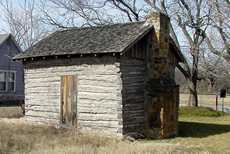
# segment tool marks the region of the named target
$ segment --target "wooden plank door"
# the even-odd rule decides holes
[[[61,77],[61,120],[62,124],[70,125],[74,125],[76,122],[76,113],[77,107],[76,109],[77,97],[77,77],[72,75],[66,75]]]

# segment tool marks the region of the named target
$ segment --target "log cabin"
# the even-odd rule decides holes
[[[162,13],[158,13],[152,12],[145,21],[140,22],[126,23],[93,27],[77,28],[70,28],[57,31],[40,41],[25,52],[15,56],[14,59],[23,62],[25,71],[25,117],[28,121],[58,126],[74,126],[81,130],[94,131],[112,135],[121,136],[128,135],[136,138],[140,137],[163,138],[175,136],[177,132],[179,97],[179,88],[175,81],[175,68],[178,63],[184,60],[181,52],[170,35],[169,23],[170,19]]]

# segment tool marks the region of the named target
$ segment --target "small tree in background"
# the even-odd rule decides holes
[[[2,18],[4,24],[5,24],[4,28],[2,25],[0,31],[8,33],[9,32],[14,36],[19,45],[22,49],[26,49],[30,47],[35,43],[47,35],[48,31],[48,29],[45,25],[41,23],[40,17],[36,9],[35,10],[36,5],[35,0],[28,0],[20,1],[20,3],[16,6],[12,0],[4,0],[0,1],[0,8],[3,13],[2,14]]]

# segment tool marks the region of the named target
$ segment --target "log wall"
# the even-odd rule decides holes
[[[62,75],[77,75],[77,122],[80,129],[92,130],[97,130],[110,133],[121,134],[122,132],[122,118],[121,114],[122,110],[122,102],[121,91],[122,85],[120,68],[120,64],[116,62],[116,57],[108,57],[100,58],[90,57],[92,58],[70,59],[55,59],[47,61],[46,60],[27,63],[25,71],[25,98],[26,118],[31,121],[60,125],[60,83]],[[60,63],[60,66],[55,65]]]
[[[122,91],[123,113],[123,134],[128,135],[135,137],[139,137],[140,135],[142,136],[144,128],[144,95],[145,85],[144,87],[145,81],[145,64],[143,60],[138,60],[127,58],[122,58],[121,61],[122,83],[122,87],[123,87]]]

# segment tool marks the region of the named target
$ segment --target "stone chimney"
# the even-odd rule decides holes
[[[169,26],[170,20],[168,16],[160,12],[151,12],[149,16],[147,16],[147,21],[148,23],[153,25],[155,30],[156,34],[158,40],[159,54],[158,56],[162,57],[166,57],[168,56],[169,44],[169,32],[170,34]]]
[[[145,90],[145,130],[144,132],[147,137],[154,138],[161,138],[173,136],[177,135],[178,108],[179,104],[179,89],[176,85],[174,79],[170,75],[172,68],[170,62],[170,57],[171,55],[169,47],[170,32],[169,27],[170,21],[169,17],[162,13],[158,12],[152,12],[147,18],[147,24],[153,25],[155,30],[149,40],[151,43],[150,47],[151,47],[149,54],[148,52],[147,70]]]
[[[149,74],[149,79],[159,79],[164,76],[167,76],[169,66],[168,68],[169,61],[168,63],[169,57],[169,39],[170,37],[169,32],[170,34],[169,26],[170,20],[168,16],[160,12],[151,12],[147,18],[146,22],[154,26],[155,32],[153,36],[153,40],[152,41],[153,45],[152,54],[150,54],[150,62],[148,66]]]

